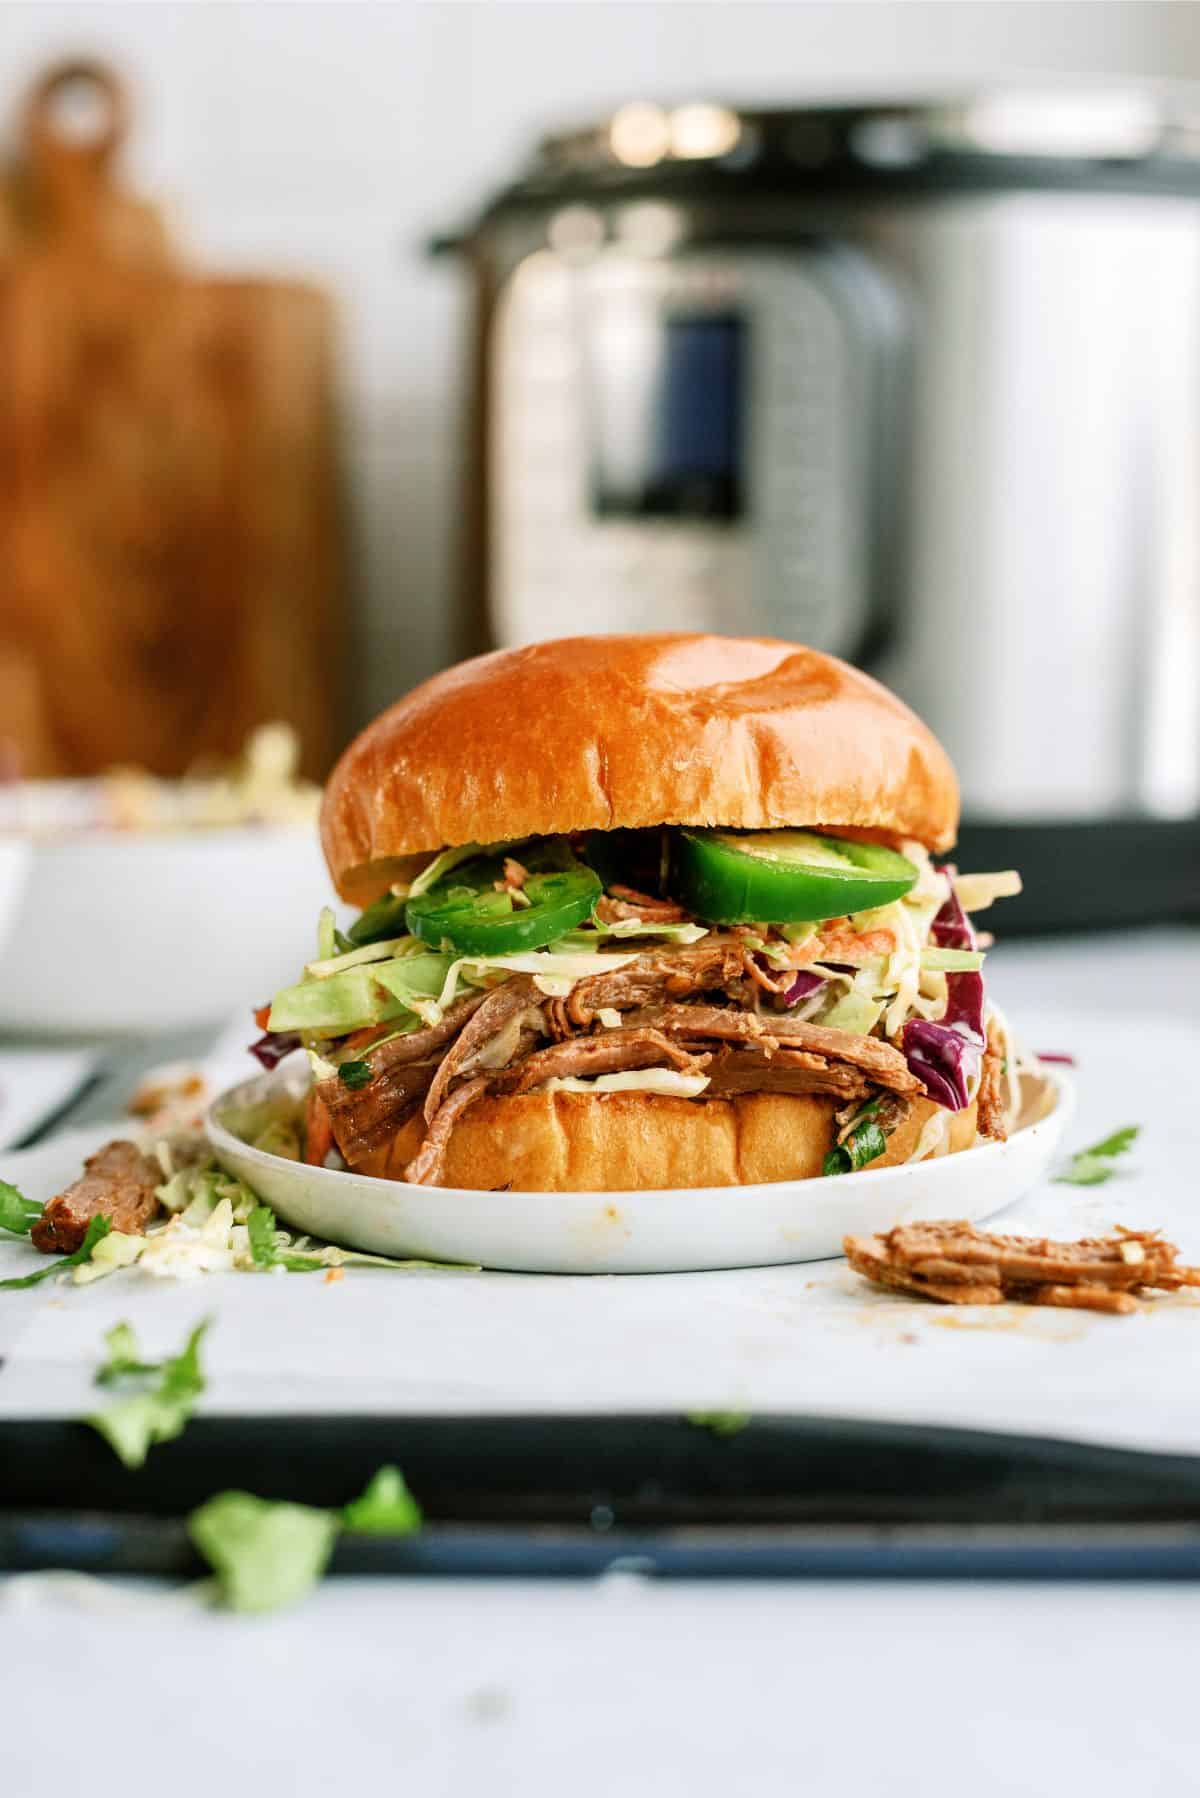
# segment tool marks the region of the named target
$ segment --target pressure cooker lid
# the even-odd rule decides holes
[[[811,104],[792,108],[752,109],[705,100],[670,104],[633,100],[593,123],[543,137],[517,181],[493,202],[490,212],[569,197],[648,194],[703,195],[740,188],[789,192],[923,191],[1042,187],[1200,193],[1200,88],[1178,87],[1081,88],[997,89],[950,101]]]

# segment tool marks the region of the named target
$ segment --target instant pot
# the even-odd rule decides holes
[[[478,294],[466,500],[464,613],[471,648],[580,632],[683,628],[794,637],[863,665],[904,695],[949,747],[963,781],[963,864],[1023,867],[1027,893],[1004,910],[1024,927],[1110,923],[1200,912],[1200,104],[1186,94],[994,92],[958,103],[739,110],[715,104],[629,105],[594,125],[544,139],[526,170],[450,246],[467,256]]]

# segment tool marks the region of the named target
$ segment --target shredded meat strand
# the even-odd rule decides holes
[[[727,1046],[714,1056],[707,1070],[710,1082],[707,1093],[716,1096],[747,1092],[771,1092],[798,1095],[824,1095],[860,1104],[873,1090],[866,1076],[846,1063],[834,1061],[803,1051],[782,1047],[767,1056],[760,1045]]]
[[[544,1002],[530,976],[521,975],[513,978],[491,991],[446,1053],[428,1092],[424,1107],[426,1121],[431,1125],[454,1079],[469,1072],[472,1063],[493,1039],[524,1012],[544,1018]]]
[[[162,1208],[156,1192],[164,1177],[157,1163],[129,1140],[116,1140],[104,1146],[85,1161],[83,1175],[50,1201],[31,1230],[32,1245],[46,1253],[72,1253],[82,1245],[90,1221],[97,1216],[108,1216],[114,1231],[138,1235]]]
[[[626,1023],[668,1031],[683,1037],[710,1037],[723,1040],[759,1040],[772,1047],[777,1046],[776,1039],[763,1021],[755,1013],[697,1003],[650,1007],[630,1013]]]
[[[657,1030],[643,1028],[608,1031],[598,1036],[580,1037],[537,1051],[497,1080],[499,1090],[515,1095],[523,1094],[553,1078],[588,1077],[605,1073],[666,1065],[680,1072],[702,1072],[709,1059],[707,1055],[693,1055]]]
[[[995,1304],[1006,1302],[1128,1313],[1138,1310],[1137,1299],[1153,1291],[1174,1291],[1186,1286],[1200,1286],[1200,1269],[1178,1264],[1178,1249],[1157,1231],[1118,1231],[1114,1236],[1067,1242],[982,1232],[967,1222],[902,1225],[883,1235],[845,1238],[843,1246],[851,1268],[879,1286],[948,1304]]]
[[[732,939],[717,937],[686,948],[646,953],[624,967],[586,978],[576,984],[565,1004],[565,1017],[578,1030],[588,1027],[601,1009],[631,1010],[643,1005],[688,997],[696,993],[720,991],[742,974],[744,950]]]
[[[406,1034],[385,1042],[366,1056],[375,1075],[383,1073],[391,1068],[425,1060],[452,1042],[489,996],[487,990],[472,993],[455,1001],[446,1011],[439,1023]]]
[[[782,1014],[773,1014],[770,1020],[770,1031],[783,1045],[802,1049],[831,1059],[845,1062],[867,1074],[874,1083],[903,1096],[916,1096],[924,1092],[921,1083],[910,1071],[901,1051],[879,1038],[858,1035],[840,1029],[814,1024]]]
[[[634,920],[650,923],[672,923],[685,921],[689,914],[673,901],[654,898],[622,885],[609,886],[607,894],[596,905],[596,914],[603,923],[611,923],[623,920]]]
[[[980,1084],[976,1096],[978,1130],[981,1135],[995,1140],[1004,1141],[1007,1137],[1006,1114],[1003,1085],[1003,1057],[1000,1047],[999,1032],[993,1020],[988,1029],[987,1047],[982,1060]]]
[[[442,1184],[447,1146],[455,1124],[465,1111],[485,1095],[493,1085],[493,1076],[480,1076],[462,1083],[441,1105],[428,1129],[420,1150],[405,1169],[405,1178],[409,1183],[433,1186]]]
[[[436,1075],[440,1059],[436,1057],[391,1068],[355,1091],[336,1078],[322,1082],[314,1091],[325,1106],[338,1149],[351,1167],[388,1142],[420,1106]]]

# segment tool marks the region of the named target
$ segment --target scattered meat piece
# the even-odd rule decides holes
[[[725,1046],[714,1056],[707,1070],[710,1082],[707,1094],[718,1096],[749,1092],[768,1092],[798,1095],[826,1095],[853,1102],[857,1108],[872,1090],[866,1075],[843,1062],[831,1062],[820,1056],[782,1046],[768,1056],[760,1045],[744,1045],[739,1047]]]
[[[967,1222],[902,1225],[882,1236],[845,1237],[843,1247],[852,1268],[878,1285],[949,1304],[996,1304],[1010,1300],[1021,1303],[1125,1313],[1137,1310],[1135,1295],[1200,1285],[1200,1269],[1177,1264],[1178,1249],[1156,1232],[1118,1231],[1115,1236],[1068,1242],[983,1233]]]
[[[1048,1285],[1029,1288],[1021,1295],[1020,1302],[1041,1306],[1088,1309],[1115,1314],[1128,1314],[1138,1311],[1137,1299],[1128,1291],[1118,1291],[1104,1286],[1076,1285]]]
[[[117,1140],[108,1144],[86,1160],[82,1176],[49,1202],[30,1233],[34,1246],[46,1253],[72,1253],[82,1245],[90,1221],[97,1216],[108,1216],[114,1231],[138,1235],[162,1208],[156,1192],[164,1178],[158,1163],[128,1140]]]
[[[525,884],[529,877],[528,870],[518,861],[511,857],[505,857],[503,864],[504,883],[508,888],[520,890],[524,888]]]
[[[515,976],[491,991],[449,1048],[429,1089],[424,1108],[426,1121],[431,1125],[455,1078],[470,1071],[498,1038],[504,1040],[507,1032],[513,1032],[514,1044],[522,1031],[544,1022],[544,999],[535,986],[531,976]],[[504,1065],[511,1057],[510,1053],[497,1065]]]
[[[648,953],[618,969],[585,978],[577,983],[566,1002],[565,1017],[577,1029],[587,1028],[601,1009],[629,1010],[652,1003],[684,998],[696,993],[720,991],[743,973],[744,949],[729,936],[715,936],[691,947]]]
[[[988,1026],[987,1047],[982,1059],[980,1084],[976,1095],[978,1131],[982,1136],[1001,1141],[1007,1140],[1006,1111],[1004,1096],[1003,1060],[998,1029],[994,1020]]]
[[[490,1090],[493,1084],[493,1077],[485,1075],[464,1082],[441,1104],[429,1127],[421,1148],[405,1170],[405,1179],[410,1183],[434,1186],[442,1184],[446,1148],[456,1121],[467,1109]]]
[[[330,1112],[319,1090],[314,1087],[308,1094],[305,1112],[305,1140],[304,1159],[307,1164],[323,1167],[327,1155],[334,1145],[334,1136]]]
[[[180,1064],[170,1064],[149,1072],[139,1084],[127,1104],[128,1113],[142,1120],[147,1131],[156,1134],[179,1128],[200,1128],[209,1096],[208,1082],[198,1069]]]
[[[703,1072],[709,1057],[693,1055],[655,1029],[638,1028],[609,1031],[597,1036],[579,1036],[533,1053],[497,1081],[498,1089],[514,1095],[525,1093],[553,1078],[587,1077],[616,1071],[664,1066],[688,1073]]]

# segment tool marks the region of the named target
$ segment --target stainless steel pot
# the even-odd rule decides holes
[[[948,745],[962,776],[969,853],[1033,856],[1026,922],[1057,924],[1200,908],[1200,113],[1187,99],[1083,92],[990,95],[959,105],[814,108],[755,113],[710,106],[625,108],[594,128],[545,141],[526,174],[489,206],[467,237],[482,296],[476,406],[480,508],[471,593],[490,640],[509,644],[572,631],[678,627],[793,636],[861,662],[910,700]],[[1138,846],[1138,880],[1105,878],[1117,829]]]

